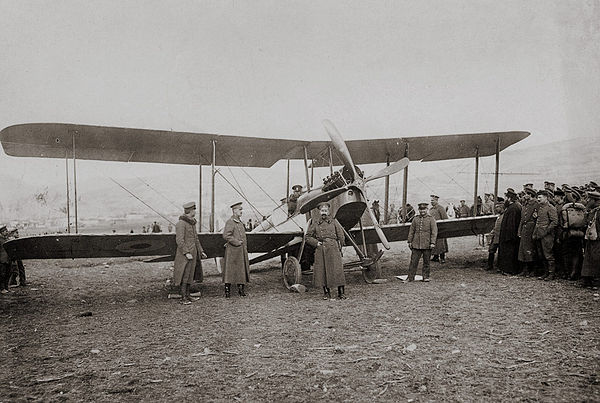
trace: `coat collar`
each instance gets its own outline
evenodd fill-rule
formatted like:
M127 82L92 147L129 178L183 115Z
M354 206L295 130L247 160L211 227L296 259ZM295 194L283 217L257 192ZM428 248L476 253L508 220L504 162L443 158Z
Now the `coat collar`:
M244 224L239 219L232 215L231 219L235 222L237 223Z
M179 218L179 220L186 222L191 225L195 226L197 223L196 219L192 218L189 218L189 217L185 215L181 215Z
M325 218L319 217L318 225L319 224L321 224L325 222L329 224L330 222L331 224L332 220L330 216L329 216L324 219Z

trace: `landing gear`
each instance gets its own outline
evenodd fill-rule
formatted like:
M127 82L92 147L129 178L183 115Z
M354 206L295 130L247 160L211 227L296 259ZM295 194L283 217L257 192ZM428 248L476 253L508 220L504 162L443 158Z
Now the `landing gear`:
M282 270L283 280L284 284L289 291L292 285L301 283L301 279L302 275L300 263L296 257L291 255L282 263Z

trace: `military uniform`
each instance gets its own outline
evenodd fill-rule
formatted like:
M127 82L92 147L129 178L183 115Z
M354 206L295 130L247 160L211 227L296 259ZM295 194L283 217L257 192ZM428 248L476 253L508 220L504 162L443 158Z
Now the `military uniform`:
M315 287L331 288L345 286L345 276L343 270L341 251L341 247L344 245L345 237L343 229L341 225L336 219L329 217L318 217L312 221L306 233L306 242L310 245L315 248L315 259L313 269L313 283Z
M524 275L528 274L530 270L533 271L531 264L537 260L536 247L535 243L532 237L534 229L536 225L536 220L538 205L538 201L531 199L522 203L521 217L519 225L518 234L520 238L518 254L518 258L519 262L522 262Z
M438 237L435 246L431 251L435 261L436 256L440 255L440 260L444 262L445 256L444 256L448 251L448 246L447 239ZM445 208L438 204L430 208L429 213L436 221L448 219Z
M545 273L543 278L549 277L552 278L555 276L555 263L553 251L554 241L554 235L555 229L558 223L558 219L555 207L549 203L539 203L536 222L532 238L535 240L537 252L538 256L543 260Z
M600 277L600 237L598 237L598 233L600 230L600 206L597 206L588 213L586 222L589 224L585 235L585 248L583 266L581 272L581 276L587 278L588 282L592 279Z
M521 204L515 201L510 204L506 209L502 220L499 238L498 261L498 269L503 272L511 274L516 274L518 271L518 258L519 242L518 231L521 215Z
M429 279L430 273L430 259L432 244L435 245L437 237L437 225L435 220L429 213L422 217L419 213L412 221L407 239L411 249L411 255L409 268L408 281L414 281L415 276L420 259L423 257L423 279Z
M194 275L197 265L200 261L203 250L198 238L196 230L196 220L183 215L180 216L175 228L176 232L176 239L177 249L174 262L174 285L179 286L182 284L191 284L194 279ZM192 259L187 259L186 254L192 254ZM202 270L201 265L199 265L198 270Z
M0 234L0 289L3 293L8 292L8 283L10 276L10 259L3 245L8 241L8 237L4 235Z
M296 210L297 206L297 204L300 194L296 194L294 191L288 198L287 204L288 210L288 214L289 216L293 215Z
M499 238L503 217L504 213L500 213L497 218L493 229L491 233L491 237L490 244L488 250L488 265L487 270L492 271L494 266L495 255L498 250L500 241L500 236Z
M249 282L249 264L245 226L240 220L233 216L226 221L222 236L226 242L225 247L225 251L223 263L223 282L226 284L234 284L243 285Z

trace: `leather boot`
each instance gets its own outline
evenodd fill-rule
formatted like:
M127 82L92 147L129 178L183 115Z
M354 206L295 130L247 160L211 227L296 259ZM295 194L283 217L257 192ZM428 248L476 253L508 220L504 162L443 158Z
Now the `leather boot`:
M225 285L225 298L230 298L230 290L231 284L227 283Z
M539 280L545 280L548 276L549 275L548 262L544 260L543 263L544 271L542 275L543 276L538 277Z
M495 255L494 253L490 253L488 254L487 269L485 270L490 271L492 271L494 267L494 263Z
M348 298L345 295L344 291L345 286L338 286L338 299L340 300L344 300Z
M189 285L184 283L185 284L181 284L181 288L180 290L182 298L181 303L186 305L191 303L191 301L189 298L188 293L188 289Z
M331 298L330 289L327 287L323 287L324 293L323 299L326 300L330 299Z
M244 290L245 287L244 284L238 284L238 292L239 296L244 297L246 297L246 294Z
M519 275L523 277L525 277L529 276L529 263L525 262L522 262L522 271Z
M553 261L548 261L547 266L548 264L548 274L546 278L543 280L548 281L554 280L556 279L555 270L555 262Z
M446 262L445 257L445 253L441 253L440 256L440 263L442 263L442 264Z

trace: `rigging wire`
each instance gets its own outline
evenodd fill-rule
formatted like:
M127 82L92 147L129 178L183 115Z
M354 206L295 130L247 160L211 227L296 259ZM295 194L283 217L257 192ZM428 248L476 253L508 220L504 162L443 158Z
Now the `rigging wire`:
M140 198L138 197L132 192L118 182L114 179L109 177L109 179L120 187L136 199L152 210L154 212L161 217L171 224L174 225L176 224L156 210L151 206Z
M177 208L181 208L160 192L145 181L141 178L137 176L135 177L142 182L144 184L155 192L162 197L167 201L173 206Z

